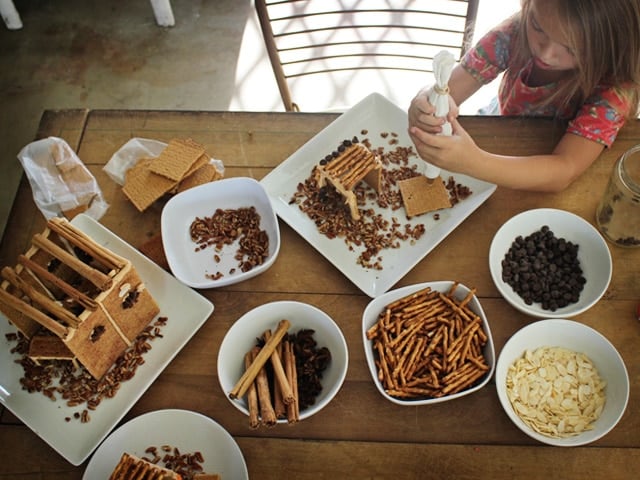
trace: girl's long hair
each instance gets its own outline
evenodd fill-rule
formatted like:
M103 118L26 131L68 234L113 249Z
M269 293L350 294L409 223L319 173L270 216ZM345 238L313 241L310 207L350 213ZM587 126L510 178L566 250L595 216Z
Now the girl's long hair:
M563 104L573 103L579 106L600 85L609 85L617 89L620 95L627 98L631 107L629 111L624 113L631 117L637 115L640 96L640 0L555 0L555 9L561 24L565 26L569 46L575 53L577 63L575 76L559 82L559 87L555 93L544 101L544 106L560 99ZM514 53L514 66L521 68L531 57L526 32L532 0L522 0L522 8L519 13L520 19L519 44Z

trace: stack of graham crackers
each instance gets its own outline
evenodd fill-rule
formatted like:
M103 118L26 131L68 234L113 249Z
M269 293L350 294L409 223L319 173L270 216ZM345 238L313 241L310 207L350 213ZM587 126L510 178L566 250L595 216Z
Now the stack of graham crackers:
M204 147L191 139L173 139L157 158L142 158L131 168L126 172L123 192L141 213L164 195L170 193L178 193L193 187L222 178L222 174L210 162L210 158L206 153Z

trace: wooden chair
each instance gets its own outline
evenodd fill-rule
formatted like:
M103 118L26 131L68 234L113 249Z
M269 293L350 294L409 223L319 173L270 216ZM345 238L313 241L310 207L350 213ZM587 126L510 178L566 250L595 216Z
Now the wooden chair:
M315 75L335 75L339 73L368 70L383 71L398 71L421 74L432 72L433 55L444 49L450 51L460 59L471 41L479 0L255 0L257 14L270 60L286 111L299 111L299 103L293 100L290 88L291 80ZM423 84L430 83L425 75Z

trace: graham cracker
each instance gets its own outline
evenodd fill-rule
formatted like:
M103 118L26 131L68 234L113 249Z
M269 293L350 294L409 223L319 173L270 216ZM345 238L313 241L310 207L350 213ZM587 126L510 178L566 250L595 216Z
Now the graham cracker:
M153 160L149 167L152 172L177 182L181 180L204 153L204 147L190 139L173 139L161 153L157 158Z
M212 181L215 177L217 172L216 168L211 164L207 163L196 170L179 183L177 189L178 193L189 189Z
M430 182L427 177L422 175L399 181L398 183L407 216L411 217L432 211L451 207L450 196L443 181L440 176Z
M208 164L210 159L209 158L204 152L189 169L181 179L182 180L191 175L202 167Z
M75 216L88 210L90 202L89 203L89 204L84 205L80 205L76 207L71 209L65 210L62 212L65 217L70 220L72 220Z
M125 183L123 187L123 192L128 199L133 203L140 212L142 212L157 200L176 186L177 182L152 172L149 167L154 161L153 159L142 159L134 166L127 171L125 177Z
M51 335L36 335L31 340L29 346L29 351L28 355L33 361L46 360L71 360L75 359L75 355L73 354L59 337Z

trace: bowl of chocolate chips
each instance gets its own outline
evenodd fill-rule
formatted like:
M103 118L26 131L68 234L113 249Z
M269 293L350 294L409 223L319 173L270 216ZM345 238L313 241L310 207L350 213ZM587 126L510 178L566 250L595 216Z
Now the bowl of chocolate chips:
M501 294L513 307L522 312L538 318L571 318L584 312L593 306L607 290L612 276L612 258L606 242L594 226L579 216L567 211L556 209L543 208L525 211L514 216L499 228L492 241L489 254L489 266L494 283Z

